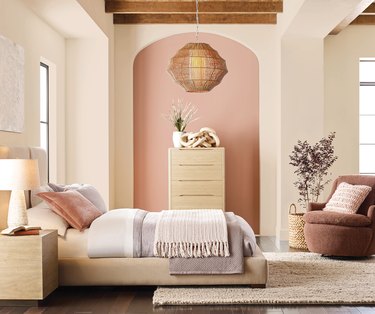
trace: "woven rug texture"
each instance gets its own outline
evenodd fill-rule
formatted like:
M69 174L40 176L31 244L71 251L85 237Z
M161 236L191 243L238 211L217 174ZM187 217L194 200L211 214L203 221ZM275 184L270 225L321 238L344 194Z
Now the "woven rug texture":
M331 259L318 254L297 252L293 253L273 253L263 252L269 264L269 280L265 289L258 289L238 286L200 287L158 287L153 296L153 305L200 305L205 304L209 305L218 304L375 304L375 256L366 259L346 260Z

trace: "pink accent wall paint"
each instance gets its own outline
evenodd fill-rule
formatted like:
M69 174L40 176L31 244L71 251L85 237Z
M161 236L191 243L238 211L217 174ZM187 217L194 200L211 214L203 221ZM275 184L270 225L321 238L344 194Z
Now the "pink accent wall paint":
M208 43L226 60L228 72L220 84L208 93L188 93L171 78L166 69L172 56L186 43L195 41L195 33L189 33L171 36L153 43L138 53L134 62L134 207L152 211L168 209L168 148L173 146L172 141L173 126L161 116L168 112L173 100L182 99L197 106L199 119L188 126L187 131L196 131L205 126L215 129L226 152L226 209L244 217L252 226L255 232L259 233L260 184L259 180L259 65L256 55L249 49L237 42L218 35L203 33L199 35L200 41Z

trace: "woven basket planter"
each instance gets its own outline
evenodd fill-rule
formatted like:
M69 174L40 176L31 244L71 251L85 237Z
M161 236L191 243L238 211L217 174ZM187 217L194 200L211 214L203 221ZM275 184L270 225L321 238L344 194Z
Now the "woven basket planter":
M288 220L289 228L289 247L299 249L303 249L308 250L304 235L304 227L305 223L303 219L303 217L304 213L297 213L297 212L295 204L291 204L289 208Z

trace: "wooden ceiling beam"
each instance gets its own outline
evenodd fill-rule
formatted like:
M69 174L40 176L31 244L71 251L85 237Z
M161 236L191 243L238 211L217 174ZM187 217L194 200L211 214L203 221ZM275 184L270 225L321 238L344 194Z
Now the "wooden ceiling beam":
M108 13L191 13L196 11L195 0L183 1L158 1L116 0L105 0L105 11ZM210 1L203 1L199 2L199 12L232 13L230 12L245 13L274 13L283 11L283 0L237 0L231 1L214 0Z
M375 14L375 3L373 3L369 5L366 9L366 10L363 11L363 14Z
M367 15L361 15L356 18L351 24L352 25L375 25L375 15L369 15L365 14Z
M373 2L373 0L362 0L355 8L351 14L350 14L340 23L330 32L330 35L336 35L339 33L350 24L359 17L361 13L365 11Z
M114 24L196 24L195 14L114 14ZM277 20L276 14L199 14L199 23L202 24L276 24Z

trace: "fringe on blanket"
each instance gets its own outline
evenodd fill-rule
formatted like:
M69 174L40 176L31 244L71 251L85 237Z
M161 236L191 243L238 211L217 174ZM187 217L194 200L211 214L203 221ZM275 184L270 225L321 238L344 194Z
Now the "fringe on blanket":
M154 248L154 255L156 256L172 258L174 257L191 258L198 258L215 256L218 257L229 257L230 255L229 246L228 242L220 241L213 241L215 242L193 243L181 243L183 242L176 243L156 242Z
M222 210L168 210L162 211L155 230L154 255L158 257L166 257L170 258L177 257L187 258L214 257L226 257L230 256L226 219Z

